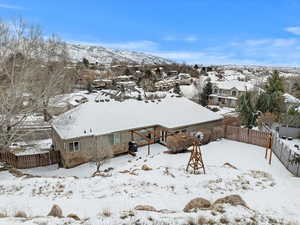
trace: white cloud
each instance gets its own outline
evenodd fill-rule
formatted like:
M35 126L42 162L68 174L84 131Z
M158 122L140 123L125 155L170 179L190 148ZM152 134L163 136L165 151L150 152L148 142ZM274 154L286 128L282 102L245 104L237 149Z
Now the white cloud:
M217 64L230 64L234 62L230 59L230 55L225 55L221 53L213 53L203 50L205 51L198 51L200 52L192 51L165 51L153 52L149 52L150 54L169 59L180 62L184 62L190 64L204 64L208 65Z
M150 52L154 55L156 55L180 62L185 62L191 64L207 64L205 65L216 64L218 65L223 64L250 65L286 66L300 66L300 39L292 38L267 38L265 39L259 39L247 40L226 44L219 46L215 46L211 48L206 48L199 51L162 51Z
M199 40L197 36L193 35L191 35L183 37L178 37L173 35L169 35L164 37L163 36L162 40L167 41L184 41L191 42Z
M11 9L20 10L24 8L16 5L14 5L4 4L0 3L0 8L9 9Z
M199 39L197 37L192 35L193 36L188 36L183 39L183 40L188 41L196 41Z
M276 38L278 39L274 39L272 44L273 44L274 47L286 47L295 45L297 42L297 40L295 39L286 39Z
M300 38L265 38L263 39L259 39L243 40L238 42L223 44L219 46L216 46L189 51L179 50L163 50L160 43L147 40L120 42L104 42L85 43L83 44L98 45L110 48L131 50L143 52L173 60L179 62L184 62L189 64L222 65L226 64L247 65L258 65L281 66L300 66Z
M164 37L163 36L162 40L167 41L174 41L178 39L174 36L169 35Z
M232 46L241 47L241 46L256 47L267 47L265 46L274 47L285 47L292 46L298 43L297 39L291 38L275 38L271 39L261 39L247 40L240 42L235 42L231 43Z
M147 51L156 49L158 44L156 42L144 40L142 41L138 41L126 42L120 43L122 42L116 43L100 43L100 45L102 45L105 47L117 49L135 50L140 50Z
M289 32L296 35L300 35L300 27L299 26L295 26L293 27L289 27L285 28L285 31Z

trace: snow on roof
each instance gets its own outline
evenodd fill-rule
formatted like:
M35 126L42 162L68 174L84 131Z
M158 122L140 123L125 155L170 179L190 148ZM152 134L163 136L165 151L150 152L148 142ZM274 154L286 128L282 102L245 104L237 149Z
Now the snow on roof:
M221 98L228 99L237 100L238 98L230 96L226 96L214 94L211 94L208 96Z
M83 136L102 135L119 131L158 125L168 128L173 128L196 124L223 119L223 117L183 97L172 97L168 96L160 101L150 102L146 103L146 102L133 99L129 99L122 102L113 101L107 102L95 102L93 101L85 103L59 116L53 121L52 126L63 139L69 139Z
M285 97L285 101L286 103L299 104L300 102L300 100L297 98L287 93L286 93L284 94L283 95L284 99Z
M214 85L218 87L220 89L225 89L227 90L235 88L240 91L252 90L254 87L252 83L241 81L236 80L232 80L230 81L225 81L215 82Z

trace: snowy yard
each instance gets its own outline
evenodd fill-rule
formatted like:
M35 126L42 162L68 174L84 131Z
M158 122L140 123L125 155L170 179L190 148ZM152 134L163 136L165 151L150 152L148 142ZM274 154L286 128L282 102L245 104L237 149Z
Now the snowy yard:
M10 147L12 152L16 155L27 155L44 153L49 151L51 147L52 143L52 139L43 139L39 140L30 141L22 142L17 142L15 143Z
M189 218L198 218L203 215L207 220L215 221L219 225L224 218L231 224L279 224L282 217L287 225L287 221L300 221L300 179L293 177L281 164L275 156L270 166L264 158L264 149L256 146L227 140L221 140L201 147L206 168L206 174L194 175L185 171L190 154L184 153L174 155L163 153L166 149L162 146L157 144L151 146L151 155L147 156L147 147L141 148L135 158L125 155L114 158L104 164L102 169L114 168L105 173L109 177L91 177L96 168L94 164L85 164L72 169L58 169L56 165L52 166L22 170L22 172L42 177L24 178L18 178L6 171L0 173L0 215L9 216L0 219L0 224L162 224L154 221L164 221L173 224L186 224ZM250 209L237 206L224 205L223 209L202 210L195 213L183 213L183 208L189 201L197 197L202 197L213 203L216 199L232 194L238 194L244 199ZM65 216L73 212L82 219L78 221L69 218L51 218L46 216L49 212L53 204L59 204ZM171 213L146 212L134 210L136 205L150 205L158 209L169 209ZM17 211L24 211L29 218L19 218L13 217ZM153 169L146 172L140 168L145 164ZM234 169L223 164L228 163L238 168ZM255 221L258 223L249 223Z

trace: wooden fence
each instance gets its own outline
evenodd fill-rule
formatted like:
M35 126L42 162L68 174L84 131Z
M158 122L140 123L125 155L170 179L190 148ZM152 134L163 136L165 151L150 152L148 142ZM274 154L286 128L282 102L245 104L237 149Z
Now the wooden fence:
M9 152L0 152L0 162L5 162L16 168L20 169L31 168L35 167L46 166L54 164L59 163L60 159L60 155L59 151L50 151L50 152L38 154L26 155L19 155L19 156Z
M269 140L269 133L267 132L258 131L245 128L236 127L230 126L226 126L225 125L224 138L237 141L246 143L256 145L263 147L267 147Z
M250 130L245 128L226 126L224 129L224 138L241 142L247 143L264 147L267 147L269 139L268 138L270 133L261 131ZM272 134L272 150L277 157L286 168L289 171L295 176L300 177L300 163L292 163L292 161L297 155L291 148L282 141L277 133L273 131Z

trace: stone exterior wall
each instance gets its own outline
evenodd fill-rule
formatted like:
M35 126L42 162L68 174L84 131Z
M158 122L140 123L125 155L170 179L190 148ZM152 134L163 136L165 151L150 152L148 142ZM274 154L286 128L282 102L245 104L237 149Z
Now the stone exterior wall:
M171 131L173 132L186 130L187 133L190 133L198 131L200 129L206 129L211 130L215 127L219 127L223 125L223 120L218 120L216 121L209 122L205 123L197 124L191 126L187 126L175 128L170 130Z
M104 151L102 150L112 151L112 155L117 155L128 152L128 142L131 141L131 134L130 130L122 131L113 134L120 134L120 144L113 145L112 140L112 134L103 135L99 136L88 136L77 138L65 140L61 139L57 133L53 129L52 136L53 142L55 149L61 152L62 163L64 167L68 168L76 166L90 161L97 156L97 151ZM69 142L80 142L80 152L69 152ZM141 137L135 134L134 136L134 140L140 147L149 143ZM154 140L153 137L150 143L152 144L159 139ZM157 127L156 129L157 137L159 131ZM153 126L152 130L155 128Z
M121 131L113 134L120 134L120 143L113 146L112 139L112 134L103 135L99 136L88 136L66 140L62 140L57 133L53 129L52 136L53 142L55 149L61 152L62 165L67 168L70 168L90 161L97 156L97 151L101 151L105 150L112 151L113 155L116 155L128 152L128 142L131 141L131 130ZM217 126L222 126L222 120L206 123L200 124L196 124L191 126L179 127L175 129L169 130L172 132L185 130L188 132L192 132L196 131L200 129L211 129ZM166 130L166 129L156 126L148 129L155 130L156 136L155 140L153 134L151 136L151 144L159 141L160 130ZM80 151L76 152L70 152L69 147L69 143L75 141L80 143ZM139 136L134 133L134 141L140 146L147 145L148 141Z

